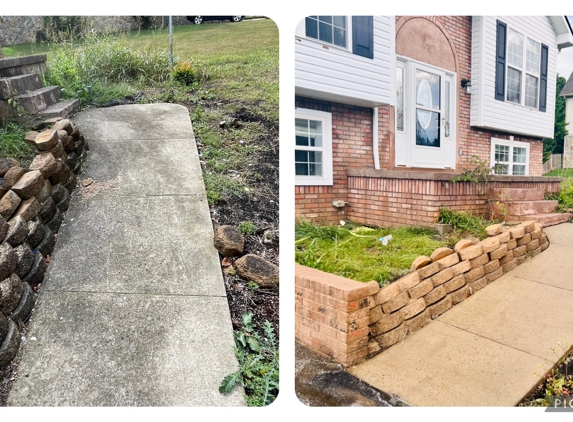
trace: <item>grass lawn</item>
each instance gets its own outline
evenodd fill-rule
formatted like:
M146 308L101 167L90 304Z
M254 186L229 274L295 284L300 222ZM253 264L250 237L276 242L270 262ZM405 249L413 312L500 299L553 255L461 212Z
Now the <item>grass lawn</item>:
M318 226L303 222L295 225L295 259L297 263L351 279L364 282L374 280L384 285L396 280L408 272L414 259L421 255L430 255L436 248L447 245L448 241L437 237L435 232L432 228L410 227L401 227L388 229L380 228L372 228L350 224L343 226ZM382 244L381 237L393 235L386 246Z

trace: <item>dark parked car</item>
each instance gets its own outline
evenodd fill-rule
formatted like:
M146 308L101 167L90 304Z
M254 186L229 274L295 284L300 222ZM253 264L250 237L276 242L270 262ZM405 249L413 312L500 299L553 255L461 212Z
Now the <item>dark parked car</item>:
M215 20L229 20L232 22L240 22L245 17L243 16L186 16L187 19L195 24L200 24L204 22L204 21Z

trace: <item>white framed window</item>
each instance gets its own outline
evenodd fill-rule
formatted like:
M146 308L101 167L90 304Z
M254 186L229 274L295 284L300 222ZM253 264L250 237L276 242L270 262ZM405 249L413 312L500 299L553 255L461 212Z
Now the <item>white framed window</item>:
M509 140L505 139L491 138L491 165L494 174L501 175L521 175L525 176L529 175L530 144L525 142L514 141L511 136Z
M295 108L295 181L296 185L307 185L316 186L333 184L332 151L332 117L331 113L309 109Z
M295 31L296 36L302 37L345 49L350 50L352 46L352 20L350 16L308 16L300 22Z
M537 109L539 105L539 100L541 56L541 43L527 37L512 28L508 28L507 35L507 65L506 100L518 104Z

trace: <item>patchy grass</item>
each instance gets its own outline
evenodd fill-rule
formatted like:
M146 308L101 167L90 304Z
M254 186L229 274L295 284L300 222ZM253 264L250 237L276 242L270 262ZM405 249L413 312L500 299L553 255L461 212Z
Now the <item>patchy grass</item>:
M31 162L35 153L35 149L24 142L26 131L23 127L13 124L9 124L4 128L0 128L0 158L13 158L19 161L26 168Z
M434 229L421 227L375 228L354 225L336 226L319 226L304 222L295 225L295 259L297 263L348 278L363 282L374 280L383 285L389 284L408 272L414 259L421 255L430 255L436 248L444 246L444 242L437 237ZM385 247L379 238L392 235L392 238Z

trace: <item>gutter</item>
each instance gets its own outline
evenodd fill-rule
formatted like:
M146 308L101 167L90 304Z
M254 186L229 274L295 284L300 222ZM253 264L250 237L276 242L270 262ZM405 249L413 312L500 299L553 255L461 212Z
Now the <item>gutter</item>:
M378 145L379 147L379 139L378 135L379 131L378 112L378 107L373 107L373 131L372 129L373 136L373 148L374 170L380 170L379 150Z

